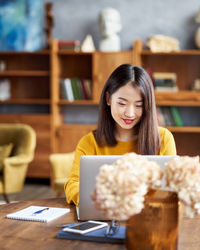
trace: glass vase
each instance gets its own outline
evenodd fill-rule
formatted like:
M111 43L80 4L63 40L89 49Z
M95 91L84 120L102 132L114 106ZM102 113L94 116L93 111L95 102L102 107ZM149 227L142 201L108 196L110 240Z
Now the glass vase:
M126 240L126 246L128 250L173 250L177 249L178 239L178 201L177 194L173 192L167 191L156 190L156 191L151 190L145 197L145 206L141 213L133 216L127 221Z

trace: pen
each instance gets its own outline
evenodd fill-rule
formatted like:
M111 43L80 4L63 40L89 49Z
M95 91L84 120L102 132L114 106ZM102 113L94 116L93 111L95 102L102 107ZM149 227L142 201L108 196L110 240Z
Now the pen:
M44 211L49 210L48 206L47 208L42 209L37 211L32 214L32 216L42 213Z
M75 225L78 223L72 223L70 224L64 224L58 225L55 227L59 228L62 228Z
M58 225L55 227L59 228L63 228L68 226L70 224L61 224L63 225Z

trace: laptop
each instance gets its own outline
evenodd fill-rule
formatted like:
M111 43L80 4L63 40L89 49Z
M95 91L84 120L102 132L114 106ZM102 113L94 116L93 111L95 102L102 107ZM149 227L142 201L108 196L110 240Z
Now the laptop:
M80 172L79 179L80 183L79 184L79 205L80 206L76 207L78 220L107 220L104 215L102 215L100 211L99 211L95 208L91 199L91 195L95 188L96 176L99 172L100 168L103 164L111 164L122 156L123 155L88 155L86 156L82 156L80 159ZM165 163L171 160L174 156L149 155L145 156L148 160L157 162L160 166L162 171L163 169L164 171ZM165 184L165 180L164 177L162 181L162 185L161 189L170 190L168 189L167 189Z

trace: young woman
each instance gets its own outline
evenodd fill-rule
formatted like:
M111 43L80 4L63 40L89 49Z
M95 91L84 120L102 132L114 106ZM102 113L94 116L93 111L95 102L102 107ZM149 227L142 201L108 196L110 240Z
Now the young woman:
M97 129L83 137L79 142L76 149L74 162L70 177L65 186L65 191L68 204L72 202L77 205L79 201L78 192L79 194L79 160L82 155L119 155L131 152L133 152L144 155L176 155L176 148L173 136L166 128L158 127L156 113L155 99L152 81L148 74L143 68L127 64L123 64L116 69L109 77L102 91L99 107L99 119Z

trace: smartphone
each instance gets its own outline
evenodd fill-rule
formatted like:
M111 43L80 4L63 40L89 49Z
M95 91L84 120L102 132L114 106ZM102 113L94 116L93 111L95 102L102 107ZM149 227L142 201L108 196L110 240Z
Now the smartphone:
M63 231L65 231L79 234L83 234L102 228L107 226L109 225L105 222L95 221L90 220L85 222L79 223L77 225L69 227L64 228Z

